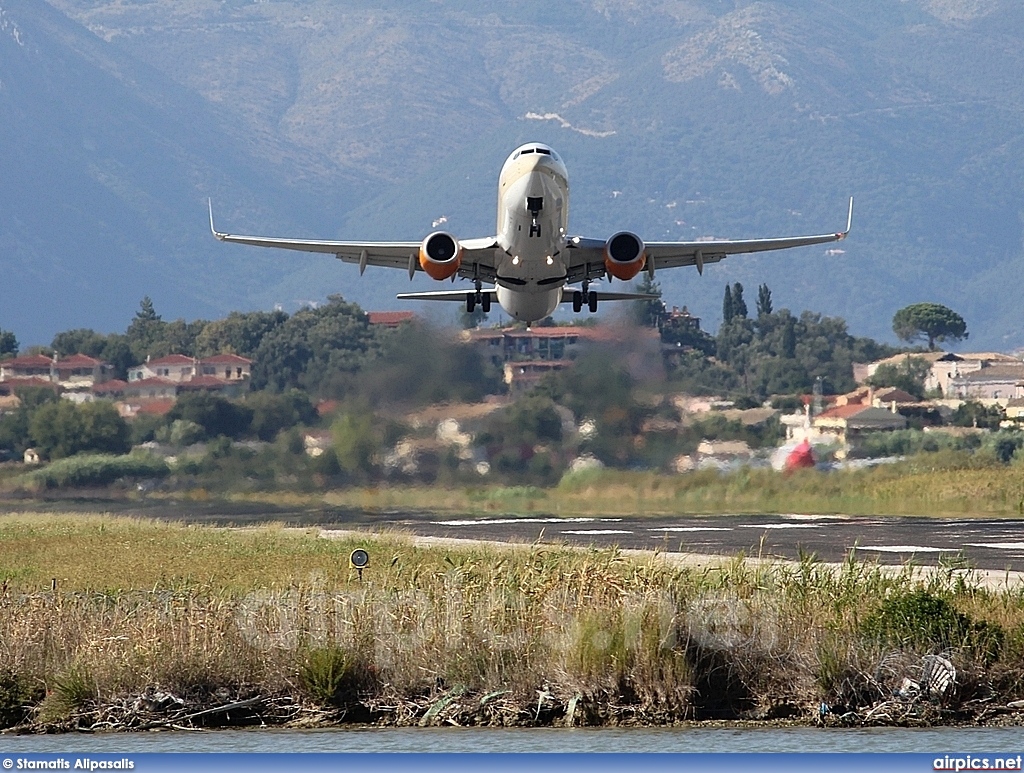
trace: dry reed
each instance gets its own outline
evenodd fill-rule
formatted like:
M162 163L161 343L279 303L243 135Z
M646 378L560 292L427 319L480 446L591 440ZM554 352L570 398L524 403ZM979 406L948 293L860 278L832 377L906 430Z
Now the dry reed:
M1007 703L1024 692L1024 600L1019 590L988 591L958 570L924 574L909 567L896 573L850 560L838 569L806 559L795 564L734 561L701 568L673 567L654 556L639 562L614 551L540 547L421 548L397 534L326 540L314 532L274 528L227 530L104 517L26 515L0 518L0 573L6 581L0 605L0 720L55 726L93 726L109 705L151 705L162 694L191 709L230 702L287 700L334 710L330 716L397 722L530 723L664 722L717 717L817 716L822 702L851 715L894 693L905 678L919 678L922 655L941 653L959 669L958 691L918 705L948 720L972 701ZM983 647L939 637L897 641L888 629L868 626L892 603L915 604L916 592L995 634ZM347 563L354 547L368 548L372 560L361 581Z

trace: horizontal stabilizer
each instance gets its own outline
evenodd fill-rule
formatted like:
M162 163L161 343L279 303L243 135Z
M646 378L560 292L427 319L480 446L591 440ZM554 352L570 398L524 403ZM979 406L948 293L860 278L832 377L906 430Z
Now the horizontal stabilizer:
M660 300L661 296L654 294L590 291L592 294L597 296L598 301L629 301ZM566 288L563 293L562 303L573 303L573 292L581 292L572 288Z
M465 302L468 295L475 294L471 288L467 290L431 291L423 292L402 293L397 294L396 298L401 300L446 301ZM493 288L483 288L480 293L484 295L489 295L492 300L496 298L496 290Z

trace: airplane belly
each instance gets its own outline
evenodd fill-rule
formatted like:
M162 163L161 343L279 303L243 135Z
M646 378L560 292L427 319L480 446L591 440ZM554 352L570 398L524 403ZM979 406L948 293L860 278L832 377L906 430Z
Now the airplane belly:
M502 308L515 319L529 323L539 320L551 315L561 300L562 292L561 287L541 291L525 292L508 288L499 284L496 288L497 299Z

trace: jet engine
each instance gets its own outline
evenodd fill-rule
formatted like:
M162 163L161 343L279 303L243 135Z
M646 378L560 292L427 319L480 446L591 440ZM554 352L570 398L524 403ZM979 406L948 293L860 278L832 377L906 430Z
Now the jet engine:
M457 239L447 232L439 231L427 236L422 243L419 252L419 263L424 272L437 281L452 277L460 267L462 255L462 249Z
M635 234L628 232L619 232L610 237L606 242L604 264L609 275L621 280L629 280L636 276L644 267L646 261L644 242Z

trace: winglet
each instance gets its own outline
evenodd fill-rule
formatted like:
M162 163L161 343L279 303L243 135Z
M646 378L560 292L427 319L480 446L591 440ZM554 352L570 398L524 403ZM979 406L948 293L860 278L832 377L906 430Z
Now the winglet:
M219 240L223 240L226 234L219 232L215 229L214 222L214 218L212 206L212 198L208 198L210 225L211 231L215 237Z
M854 199L851 195L849 202L848 220L847 223L846 230L840 234L836 234L840 239L845 238L849 233L852 227L853 207Z

